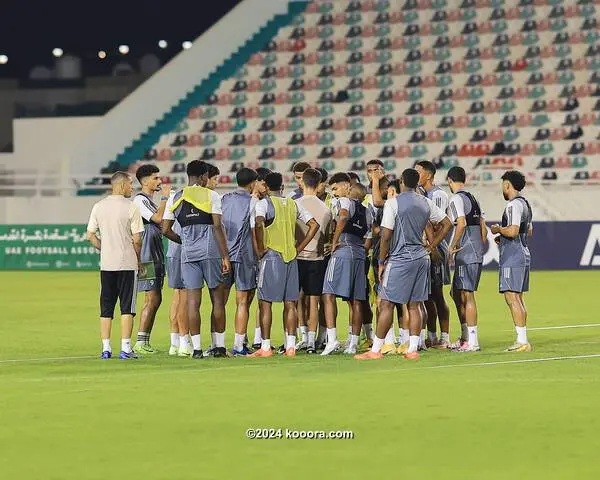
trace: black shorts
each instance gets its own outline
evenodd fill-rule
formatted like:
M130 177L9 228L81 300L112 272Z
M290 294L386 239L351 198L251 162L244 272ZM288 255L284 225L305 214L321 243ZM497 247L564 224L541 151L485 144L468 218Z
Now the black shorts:
M126 270L124 271L100 271L101 279L100 308L101 312L100 316L103 318L113 318L117 300L119 298L121 315L135 315L136 311L137 272L132 270Z
M299 283L301 289L306 296L318 296L322 295L323 286L327 264L325 260L304 260L298 259L297 263L298 265Z

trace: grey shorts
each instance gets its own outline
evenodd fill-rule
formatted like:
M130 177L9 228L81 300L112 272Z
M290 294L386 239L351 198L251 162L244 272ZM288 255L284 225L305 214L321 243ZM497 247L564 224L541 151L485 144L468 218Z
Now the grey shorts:
M222 263L221 259L207 259L193 262L182 262L181 266L183 282L186 289L198 289L203 287L205 282L209 289L213 289L215 288L224 281L222 271Z
M167 257L167 273L168 287L174 289L185 289L182 276L181 257Z
M258 287L258 299L264 301L271 302L298 301L300 288L297 262L295 259L287 263L285 263L279 254L275 252L269 251L262 259L259 264Z
M164 266L160 265L155 267L156 278L151 280L138 280L138 292L146 292L156 290L162 290L164 283L165 273Z
M530 266L523 266L521 267L499 267L499 288L500 294L509 291L518 293L527 292L529 289Z
M328 264L323 285L323 294L333 294L347 300L353 300L366 301L367 297L367 278L365 268L365 259L357 259L336 257L334 253Z
M442 286L450 284L450 270L449 263L445 255L442 255L442 263L435 263L431 262L431 286Z
M478 263L472 263L474 264L456 265L453 280L452 288L455 290L461 290L471 292L477 291L482 271L482 264Z
M237 291L247 291L255 289L257 284L257 267L254 263L250 265L238 262L231 262L232 270L224 279L227 287L231 288L234 284Z
M406 304L409 302L420 302L425 301L429 298L430 266L430 261L429 257L423 257L417 260L398 262L400 261L388 261L384 273L380 286L379 293L381 299L389 301L396 304Z

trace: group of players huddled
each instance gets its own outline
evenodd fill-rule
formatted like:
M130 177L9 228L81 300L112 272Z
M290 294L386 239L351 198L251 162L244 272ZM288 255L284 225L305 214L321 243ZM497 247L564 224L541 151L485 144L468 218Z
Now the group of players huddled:
M357 174L341 172L331 174L301 161L292 168L298 188L285 195L282 174L265 169L241 168L236 175L237 189L222 196L215 191L219 168L196 159L187 165L188 185L175 193L162 186L158 167L143 164L135 173L143 189L134 198L144 222L141 262L154 262L155 278L139 282L139 290L146 293L134 352L144 355L157 353L149 338L161 300L165 274L174 293L170 309L171 343L169 354L196 358L238 356L269 357L277 350L271 345L272 303L283 303L284 344L276 351L290 357L302 350L309 354L352 354L358 359L377 359L396 352L408 359L417 359L420 351L430 348L469 352L480 351L476 297L488 233L481 206L476 197L465 188L466 174L462 167L451 167L445 178L452 194L451 198L434 180L437 168L429 161L420 161L397 177L386 174L380 159L367 162L368 187L361 184ZM526 309L522 294L528 290L530 258L527 239L532 233L532 212L528 202L520 193L526 182L522 173L508 170L502 177L502 192L507 203L501 225L490 226L500 251L499 285L511 312L518 338L506 351L522 352L531 350L526 331ZM211 347L203 352L200 337L200 307L204 291L211 300ZM236 308L234 321L235 335L231 351L225 346L226 306L234 285ZM450 312L442 288L449 284L462 331L455 343L450 340ZM338 298L349 303L348 338L343 346L337 333ZM251 305L257 292L259 302L252 345L247 336ZM170 239L165 262L162 235ZM394 335L394 311L398 316L399 336ZM454 277L450 283L450 266L454 265ZM152 197L161 191L159 204Z

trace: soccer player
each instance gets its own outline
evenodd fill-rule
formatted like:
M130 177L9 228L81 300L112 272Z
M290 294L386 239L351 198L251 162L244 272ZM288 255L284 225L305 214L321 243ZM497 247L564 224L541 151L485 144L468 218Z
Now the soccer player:
M143 224L139 209L129 199L133 192L133 180L126 172L117 172L111 176L112 194L94 205L92 209L87 227L87 239L96 249L100 250L100 279L101 283L100 302L100 326L102 345L101 359L110 359L112 355L110 341L112 322L117 299L120 301L121 321L121 349L119 358L124 360L137 358L131 347L131 337L136 309L137 272L141 257Z
M487 229L479 203L471 193L465 190L466 174L462 167L454 166L447 172L447 179L448 185L453 195L450 199L448 212L449 216L455 227L449 250L449 255L454 258L455 269L452 286L452 293L461 325L461 331L467 330L468 335L455 350L459 352L474 352L480 350L477 328L477 308L475 297L481 274L485 242L487 235Z
M331 236L332 216L331 211L317 195L321 180L321 175L317 169L307 169L303 175L304 195L296 201L303 208L319 223L319 229L316 235L298 255L298 270L300 286L302 293L299 303L299 313L308 313L307 318L307 340L301 339L300 347L305 340L307 353L316 353L315 344L317 327L319 323L319 304L322 292L326 267L325 258L325 244ZM300 243L308 234L308 226L298 220L296 228L296 242ZM302 327L300 332L304 334Z
M419 182L419 173L413 169L405 169L401 176L401 194L386 201L381 225L382 231L379 262L380 290L381 302L376 334L371 350L363 354L355 355L357 359L376 359L383 358L381 351L385 337L393 321L394 304L407 304L410 326L409 348L404 358L418 359L419 338L422 322L419 304L428 298L430 263L428 252L436 248L448 233L452 225L448 217L431 200L419 195L415 191ZM428 221L440 225L430 245L425 247L422 239Z
M287 194L287 197L291 198L295 200L299 199L303 193L303 185L302 180L304 171L312 167L306 162L298 162L293 165L292 170L294 174L295 180L297 184L297 188Z
M261 348L250 356L255 357L267 357L272 355L271 344L272 302L284 302L283 311L286 337L285 348L285 356L295 356L296 350L297 308L296 304L299 293L299 283L296 257L299 252L303 251L319 230L319 225L311 215L291 198L282 197L283 181L282 175L278 173L270 173L265 180L268 190L267 198L258 201L255 209L256 217L255 231L259 258L261 258L258 285L259 308L261 321L262 337ZM295 232L297 219L308 225L308 233L300 243L296 245Z
M449 308L445 300L442 286L450 284L450 273L448 259L448 245L445 239L438 246L440 260L433 259L431 263L431 294L425 305L427 312L427 328L428 332L427 343L436 348L446 348L450 345L449 328ZM420 176L419 184L424 190L427 197L434 202L437 207L446 213L448 205L448 194L434 183L436 168L431 161L418 161L415 167ZM440 321L441 337L438 341L436 330L436 316Z
M167 186L161 189L162 182L159 172L159 168L154 165L147 164L139 167L136 172L136 176L142 188L141 192L134 196L133 202L139 208L143 221L145 230L142 236L142 244L141 259L142 263L153 262L157 278L149 280L139 280L138 285L138 290L145 293L144 304L140 318L140 323L134 351L138 354L154 354L159 352L150 345L150 337L157 312L162 302L162 290L165 274L165 262L161 231L162 219L171 188ZM156 204L153 199L155 193L161 191L160 204Z
M246 345L246 336L251 304L255 294L256 285L257 261L253 245L254 211L258 198L254 193L257 175L254 170L247 168L242 168L236 174L238 189L223 196L222 200L223 222L227 238L227 242L232 268L231 272L226 278L225 304L227 304L231 288L235 284L236 294L235 336L232 351L233 356L244 356L251 353Z
M529 278L531 258L527 240L533 235L532 222L532 210L530 204L520 193L526 185L525 176L520 172L512 170L504 173L502 177L502 189L504 199L508 202L502 217L502 225L495 224L491 228L493 235L500 235L495 239L499 246L500 253L499 266L499 291L504 294L505 300L511 312L517 335L516 342L505 350L508 352L530 352L532 348L528 340L526 328L527 318L527 311L523 298L523 293L529 291Z
M351 302L352 306L352 331L351 340L344 353L350 353L356 350L362 325L363 309L362 303L367 300L367 284L365 268L366 252L364 246L365 239L370 231L372 222L371 215L361 202L350 199L351 179L347 173L340 172L333 175L329 181L333 193L337 198L336 226L332 242L332 253L327 269L323 289L323 296L327 329L327 344L321 355L329 355L338 350L340 346L337 336L336 324L337 314L336 296Z
M167 238L182 245L181 255L182 259L182 275L187 295L188 313L193 349L192 358L198 359L203 357L200 334L200 307L203 285L207 284L212 304L212 313L215 319L215 346L213 354L216 357L226 357L225 340L225 327L224 282L223 275L227 274L231 269L226 240L222 224L221 198L216 192L205 188L207 177L207 164L198 160L188 163L187 170L189 185L179 192L167 203L162 231ZM181 225L181 236L173 232L172 227L175 220Z
M206 188L212 190L216 190L218 183L220 172L219 168L211 164L207 164L207 183Z
M269 169L264 167L260 167L256 169L257 177L253 194L258 200L266 198L268 190L265 181L266 176L273 172ZM254 350L261 348L262 340L260 322L260 312L257 307L255 316L256 318L253 341L251 345ZM257 252L255 229L253 231L252 239L255 253ZM257 282L258 280L258 271L257 273ZM255 211L253 217L255 218Z
M359 175L354 172L351 171L347 173L350 179L350 182L351 186L360 183L360 179Z
M170 240L169 239L166 258L167 262L167 279L169 288L173 289L172 301L169 312L171 331L171 346L169 351L169 355L177 355L183 357L188 357L192 355L192 351L189 342L189 326L187 308L187 298L181 270L181 245ZM181 235L181 227L176 221L172 228L176 234ZM171 198L177 192L171 192Z

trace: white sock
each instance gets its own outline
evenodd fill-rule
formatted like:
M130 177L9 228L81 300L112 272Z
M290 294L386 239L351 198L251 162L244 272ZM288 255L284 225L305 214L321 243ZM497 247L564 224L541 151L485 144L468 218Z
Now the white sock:
M420 340L420 336L413 335L409 335L409 346L407 352L407 353L411 353L419 351L418 350Z
M178 348L179 346L179 337L178 333L171 333L170 335L171 341L171 345Z
M241 335L236 333L234 336L234 343L233 348L238 351L242 351L244 342L245 336L246 335Z
M130 353L132 352L131 345L131 339L129 338L125 339L122 339L121 342L121 349L123 352Z
M301 326L300 329L300 333L301 341L306 343L308 338L308 327L306 326Z
M211 345L213 348L217 346L216 343L216 332L212 331L211 332Z
M434 332L428 331L428 337L430 341L430 342L435 343L437 342L437 332Z
M270 351L271 349L271 340L269 339L262 339L261 344L261 349L264 351Z
M191 335L191 339L193 347L193 350L201 350L201 339L200 334L196 335Z
M253 344L258 344L262 342L261 332L261 328L259 327L255 327L254 333L254 337Z
M111 346L110 343L110 339L102 339L103 351L102 349L103 353L105 351L112 352Z
M420 332L419 339L419 345L421 346L425 346L425 342L427 333L427 330L426 329L422 329Z
M461 339L463 340L467 340L468 338L468 328L466 324L466 323L462 324L461 325Z
M527 344L528 342L526 327L520 327L516 326L515 328L517 333L517 342L521 344Z
M286 349L293 348L295 349L296 340L296 336L294 335L286 335Z
M225 332L215 332L214 335L214 341L213 346L219 348L225 348Z
M351 335L350 337L350 341L349 348L358 346L359 340L359 335Z
M307 334L307 345L312 347L316 346L315 345L316 332L312 331L309 331Z
M469 346L473 347L477 347L479 346L478 339L478 335L477 330L478 330L477 326L472 326L468 327L468 342Z
M337 332L335 327L333 328L327 328L327 343L329 344L333 344L337 339Z
M385 337L385 344L391 344L393 345L395 341L395 336L394 327L392 326L388 331Z
M408 343L410 334L409 329L400 328L400 344L403 344Z
M444 342L450 343L450 338L449 333L442 332L441 335L441 341Z
M380 353L381 350L385 342L385 340L380 338L375 335L373 338L373 345L371 349L372 352L376 353Z
M372 340L373 336L372 323L367 323L369 324L364 324L362 325L362 329L367 339Z
M179 348L183 350L185 350L189 349L189 345L188 336L186 335L179 337Z

